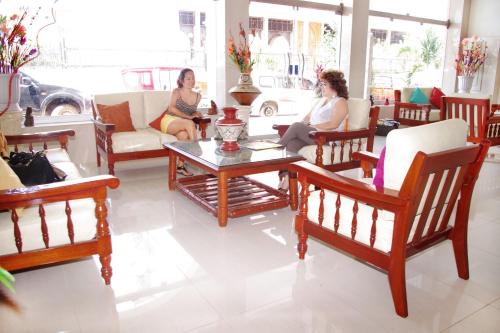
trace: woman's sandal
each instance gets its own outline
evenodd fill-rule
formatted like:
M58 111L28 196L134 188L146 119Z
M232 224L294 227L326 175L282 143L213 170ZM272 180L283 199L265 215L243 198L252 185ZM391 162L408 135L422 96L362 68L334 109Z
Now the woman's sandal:
M193 176L194 174L188 171L184 165L180 166L178 166L177 169L177 174L179 174L185 176Z

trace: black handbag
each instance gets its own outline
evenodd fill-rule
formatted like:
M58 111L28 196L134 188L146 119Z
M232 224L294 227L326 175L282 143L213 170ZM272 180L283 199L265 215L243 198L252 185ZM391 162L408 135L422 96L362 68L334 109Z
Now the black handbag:
M10 152L9 164L12 169L18 176L21 182L26 186L38 185L50 183L64 180L65 177L61 177L57 175L48 159L43 151L37 152Z

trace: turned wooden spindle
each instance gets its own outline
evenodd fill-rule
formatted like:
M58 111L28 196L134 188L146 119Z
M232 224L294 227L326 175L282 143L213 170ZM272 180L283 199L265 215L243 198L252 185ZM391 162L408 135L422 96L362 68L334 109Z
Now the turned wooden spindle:
M341 140L340 147L341 145L340 153L340 157L339 155L340 161L342 163L344 158L344 154L345 140Z
M102 197L94 198L96 204L95 213L97 220L97 237L100 241L100 239L110 238L109 227L106 219L107 217L107 208L105 202L106 195L104 190L104 194ZM112 274L111 261L111 249L109 249L109 253L105 252L104 253L100 252L99 257L102 266L101 269L101 275L105 281L105 283L109 286Z
M46 248L49 248L49 241L48 228L46 222L46 215L45 210L43 204L40 204L39 207L39 214L41 221L41 228L43 241L45 245Z
M70 241L71 244L74 244L74 228L72 219L71 214L72 211L68 200L66 200L65 211L67 218L67 224L68 234Z
M18 252L18 253L22 253L22 246L23 244L20 230L18 222L19 219L16 209L12 209L11 214L11 220L13 221L14 227L14 233L15 241Z
M334 220L334 231L337 232L338 232L340 216L340 211L341 203L340 194L337 194L337 197L335 205L336 208Z
M325 192L323 188L320 191L320 202L318 216L319 225L322 226L322 225L324 218L324 202Z
M353 207L353 215L351 227L351 235L352 239L354 239L356 235L357 229L357 214L359 209L357 200L355 200Z
M374 248L374 244L376 240L376 225L378 217L378 210L377 208L373 208L372 217L372 225L370 233L370 247Z

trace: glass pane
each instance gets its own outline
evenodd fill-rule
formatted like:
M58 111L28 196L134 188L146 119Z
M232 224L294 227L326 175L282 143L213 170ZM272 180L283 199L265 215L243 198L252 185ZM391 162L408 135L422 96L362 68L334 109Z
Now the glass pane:
M387 99L390 104L394 97L393 89L400 89L404 87L441 87L443 72L443 63L447 29L443 26L420 24L415 22L396 20L391 21L390 19L377 17L369 17L369 28L372 36L371 51L371 60L369 85L369 92L374 98L376 104L383 104Z
M421 0L417 1L411 0L370 0L370 10L380 11L385 12L406 15L408 14L412 16L446 21L449 17L449 0Z
M56 2L43 2L42 8L34 23L39 27L47 23L51 17L50 8L54 7L56 23L42 30L39 36L40 48L40 57L21 68L24 79L21 107L33 106L36 115L49 116L75 113L80 114L91 114L90 99L93 94L139 90L162 90L175 88L179 69L187 67L193 68L197 81L197 88L205 95L207 90L206 57L205 39L206 35L206 14L214 5L212 1L193 0L181 2L162 2L151 0L128 2L113 0L103 2L96 0L80 1L60 0ZM0 13L7 15L20 12L22 8L29 7L33 15L39 7L31 1L7 0L0 3ZM170 68L175 67L177 72L164 74L160 68ZM34 26L27 26L31 22L26 22L27 29L35 36ZM118 9L120 15L110 15Z
M317 10L302 8L295 9L290 6L250 2L249 12L250 16L250 24L255 27L256 35L251 41L252 56L257 60L252 72L253 83L263 92L253 103L250 121L250 135L276 134L271 125L278 123L290 123L302 119L310 109L316 95L315 90L317 79L315 69L320 65L326 68L338 68L340 44L339 46L340 17L331 11ZM261 21L262 29L258 28Z

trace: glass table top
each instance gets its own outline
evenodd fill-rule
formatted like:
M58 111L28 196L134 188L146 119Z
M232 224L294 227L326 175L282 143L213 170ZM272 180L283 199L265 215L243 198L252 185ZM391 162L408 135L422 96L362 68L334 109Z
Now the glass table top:
M163 144L166 148L189 155L191 157L203 162L207 162L215 166L220 167L254 163L277 160L288 160L292 162L305 159L301 155L288 151L283 148L276 148L257 150L250 149L242 146L253 141L245 141L239 142L241 150L233 152L228 152L219 150L223 140L216 140L212 138L211 139L199 140L195 142L183 141L179 141Z

